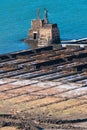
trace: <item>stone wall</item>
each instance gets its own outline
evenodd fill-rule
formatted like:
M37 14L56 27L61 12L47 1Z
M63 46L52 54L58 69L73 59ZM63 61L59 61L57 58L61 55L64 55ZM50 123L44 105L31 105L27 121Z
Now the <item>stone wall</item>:
M38 29L42 27L42 20L32 20L32 29L35 29L33 30Z
M52 29L50 28L41 28L39 34L40 32L39 37L38 44L39 44L42 45L40 44L47 45L50 43L51 43L52 35Z
M48 45L52 43L59 43L60 41L60 36L59 31L57 25L58 24L48 24L44 23L44 21L40 19L41 20L32 20L32 25L30 31L29 29L28 37L27 41L31 42L31 41L35 43L36 41L38 44L38 46L44 46Z
M53 43L57 43L60 42L60 36L59 31L57 26L56 26L52 28L52 41Z
M39 30L37 29L33 30L32 28L30 31L29 29L28 37L30 40L34 40L34 33L38 34L37 35L36 37L38 38L35 39L38 39L39 35Z

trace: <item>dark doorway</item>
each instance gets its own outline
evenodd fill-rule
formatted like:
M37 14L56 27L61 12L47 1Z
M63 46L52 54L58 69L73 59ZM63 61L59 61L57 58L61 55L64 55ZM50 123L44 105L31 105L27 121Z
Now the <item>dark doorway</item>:
M34 33L34 39L37 39L37 33Z

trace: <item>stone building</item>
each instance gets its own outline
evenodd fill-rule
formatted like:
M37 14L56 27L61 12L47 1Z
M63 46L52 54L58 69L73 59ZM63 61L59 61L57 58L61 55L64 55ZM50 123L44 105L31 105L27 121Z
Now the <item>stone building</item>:
M32 20L31 24L31 28L28 33L28 38L25 40L29 43L34 43L39 45L37 46L47 46L52 43L60 43L60 37L59 30L57 26L57 24L52 24L48 22L48 18L47 11L48 10L44 9L44 17L43 21L40 17L40 10L38 10L38 19L34 20Z

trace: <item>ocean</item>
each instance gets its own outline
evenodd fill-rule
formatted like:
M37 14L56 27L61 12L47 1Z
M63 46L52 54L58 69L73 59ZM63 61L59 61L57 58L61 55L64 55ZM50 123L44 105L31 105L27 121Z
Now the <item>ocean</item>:
M56 1L50 0L0 0L0 54L1 54L18 51L28 49L30 48L27 44L21 41L21 39L26 38L28 33L28 31L31 25L31 20L37 18L37 11L40 7L41 13L41 18L43 18L44 14L44 9L45 7L48 11L48 16L50 24L51 23L57 23L60 31L60 35L62 40L67 40L83 38L87 37L87 0L54 0Z

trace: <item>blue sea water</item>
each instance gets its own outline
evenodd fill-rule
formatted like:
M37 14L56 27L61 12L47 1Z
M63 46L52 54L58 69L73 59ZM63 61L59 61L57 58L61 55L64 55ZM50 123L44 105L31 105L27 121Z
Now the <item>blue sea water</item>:
M31 24L31 20L37 18L37 9L40 8L41 10L41 16L43 19L43 14L44 8L47 8L48 10L49 21L52 23L57 23L60 31L61 39L65 40L72 39L76 39L83 38L87 37L87 0L54 0L56 1L50 0L0 0L0 54L17 51L27 49L30 47L28 45L20 41L20 39L27 37L28 29L30 28Z

